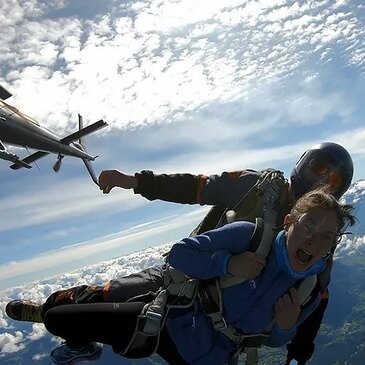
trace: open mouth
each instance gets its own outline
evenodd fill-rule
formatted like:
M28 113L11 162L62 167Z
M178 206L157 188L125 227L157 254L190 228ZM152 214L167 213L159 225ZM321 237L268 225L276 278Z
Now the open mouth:
M298 249L296 253L296 258L300 263L304 265L309 263L313 256L313 255L306 251L302 249Z

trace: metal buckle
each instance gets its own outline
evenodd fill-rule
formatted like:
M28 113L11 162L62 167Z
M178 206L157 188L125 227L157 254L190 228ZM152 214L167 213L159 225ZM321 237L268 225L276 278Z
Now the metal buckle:
M146 315L146 317L152 320L157 321L161 321L163 316L162 315L161 313L157 313L157 312L151 310L147 310Z
M213 323L214 329L219 331L220 330L227 328L227 324L223 316L220 316L220 318L216 320L212 317L212 321Z

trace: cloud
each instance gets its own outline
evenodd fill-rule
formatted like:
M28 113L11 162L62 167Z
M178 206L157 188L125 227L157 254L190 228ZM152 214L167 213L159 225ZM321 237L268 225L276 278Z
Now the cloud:
M29 339L31 341L35 341L40 339L46 335L48 333L44 325L42 324L36 323L32 325L32 331L28 336L27 334L27 339Z
M1 333L0 336L0 349L2 354L5 353L10 353L17 352L25 348L25 346L23 342L23 336L22 332L18 331L16 331L14 335L6 332L7 333Z
M8 326L8 322L7 317L5 311L5 307L7 302L9 298L6 297L6 300L5 298L1 298L0 307L0 328L7 328Z
M351 3L339 2L332 5L321 3L288 5L283 0L271 3L247 1L209 2L202 0L185 2L135 2L126 6L114 7L113 12L100 15L96 8L93 20L72 17L52 18L51 14L61 7L65 12L71 4L54 2L46 6L35 1L27 3L29 13L14 2L15 12L6 10L8 15L8 34L17 29L16 35L11 40L1 39L3 47L11 46L11 59L4 59L5 79L14 89L16 101L27 111L57 130L70 127L67 118L80 111L88 118L104 117L115 127L123 129L133 126L168 122L199 109L218 100L234 100L251 93L252 89L273 83L290 75L294 70L298 71L311 58L318 64L323 50L330 58L340 47L344 62L361 67L364 48L364 30Z
M37 303L43 303L50 294L55 291L78 285L87 284L101 284L112 278L120 277L134 273L152 266L163 264L162 254L168 250L170 246L169 243L155 248L151 248L132 254L85 267L71 273L66 273L44 280L0 291L0 299L3 305L9 300L18 298L31 300ZM16 328L12 327L6 332L0 334L0 358L7 353L13 353L18 352L24 349L30 341L38 341L45 336L47 332L43 324L33 324L31 329L26 328L21 332L17 330L17 323L9 320ZM33 360L37 361L43 358L44 354L39 353L34 356ZM56 337L51 337L50 341L60 344L61 339ZM0 316L0 324L3 323Z
M61 289L84 284L91 284L100 285L111 279L125 276L145 269L152 266L163 264L163 254L168 251L171 244L164 244L164 245L153 247L114 259L100 262L93 265L88 265L75 271L54 276L33 283L25 284L0 291L0 295L7 298L5 303L10 299L27 299L42 304L53 292ZM42 325L33 326L31 334L43 334Z
M44 353L46 354L37 354L32 357L32 360L35 361L40 361L45 358L47 357L47 358L49 357L49 353Z

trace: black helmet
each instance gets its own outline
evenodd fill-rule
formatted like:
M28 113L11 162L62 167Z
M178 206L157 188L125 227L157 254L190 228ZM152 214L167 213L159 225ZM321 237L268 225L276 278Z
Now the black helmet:
M345 148L338 144L330 142L325 142L316 145L307 150L300 158L295 165L291 174L291 181L293 190L296 197L298 197L317 186L321 184L329 184L334 190L333 195L338 199L346 192L350 185L353 175L353 164L351 156Z

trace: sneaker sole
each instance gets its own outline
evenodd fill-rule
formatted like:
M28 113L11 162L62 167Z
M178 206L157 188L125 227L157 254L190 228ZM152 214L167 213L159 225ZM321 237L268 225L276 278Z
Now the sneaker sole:
M5 312L8 317L13 320L18 321L36 323L43 323L43 320L35 319L28 319L18 318L13 314L11 308L10 310L12 303L14 306L14 303L19 303L23 301L21 300L15 300L8 303L7 304L5 308ZM39 304L32 302L30 302L36 306L40 305ZM27 304L22 304L25 305Z
M79 363L77 362L86 361L94 361L99 359L101 355L103 349L101 348L100 348L93 354L88 356L84 355L80 355L80 356L73 359L69 361L64 362L55 360L52 355L52 351L50 356L53 362L58 365L73 365Z

